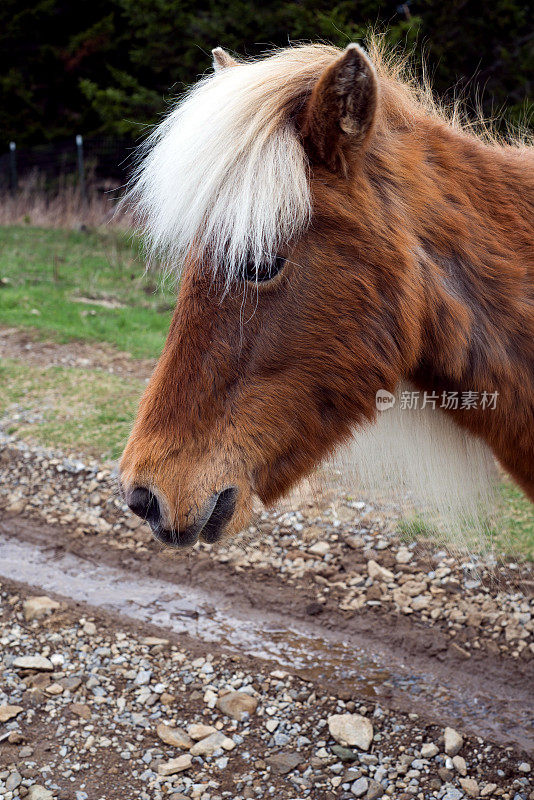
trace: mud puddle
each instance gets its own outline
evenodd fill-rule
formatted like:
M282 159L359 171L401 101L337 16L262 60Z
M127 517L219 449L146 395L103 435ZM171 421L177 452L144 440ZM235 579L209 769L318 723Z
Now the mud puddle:
M447 679L404 662L394 652L371 647L363 635L346 637L319 625L306 626L301 620L292 619L290 612L284 617L257 610L241 613L234 600L195 587L179 585L82 558L71 553L55 554L46 548L26 541L0 537L0 577L13 579L78 602L159 627L163 630L186 635L232 652L267 660L303 678L344 689L350 693L414 711L441 724L455 724L476 734L504 744L516 743L527 750L534 749L534 705L525 702L525 692L514 693L506 684L506 670L503 664L502 684L493 681L481 691L469 680L469 670L451 672Z

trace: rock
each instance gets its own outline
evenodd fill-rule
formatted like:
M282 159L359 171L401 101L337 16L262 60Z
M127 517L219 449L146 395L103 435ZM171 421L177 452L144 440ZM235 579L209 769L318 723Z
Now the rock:
M2 705L0 708L0 722L6 722L14 718L23 711L22 707L15 705Z
M402 564L406 564L410 562L413 558L413 554L407 547L401 546L397 552L395 559L396 558L397 563Z
M411 599L410 604L414 611L420 611L426 609L430 604L430 597L426 595L417 595Z
M456 754L452 759L453 764L456 771L462 776L467 776L467 768L466 763L464 758Z
M22 776L18 772L14 772L10 774L5 783L6 788L8 791L12 791L16 789L22 783Z
M330 551L330 546L328 542L324 541L320 541L312 545L308 548L308 552L317 555L323 556Z
M521 762L518 766L518 770L523 773L527 774L531 772L531 767L530 763L526 762Z
M141 643L150 647L159 646L167 646L169 643L169 639L157 637L151 637L145 637L141 639Z
M469 778L460 778L460 785L463 790L469 797L478 798L480 793L479 787L477 781L473 779Z
M334 745L331 749L334 754L343 762L352 762L358 759L358 754L351 749L344 747L340 745Z
M449 727L446 727L444 733L444 745L445 753L450 756L454 756L458 754L463 745L463 737L455 730Z
M13 666L18 669L25 669L39 671L53 671L53 664L49 659L39 655L33 656L24 656L15 658L13 662Z
M8 505L5 509L6 514L12 516L20 514L25 510L26 506L26 502L22 500L18 500Z
M384 788L378 781L374 780L370 780L368 790L364 800L377 800L384 795Z
M59 603L46 596L33 596L35 597L30 597L24 602L23 607L24 616L26 621L31 621L35 619L39 619L51 613L60 607Z
M26 796L26 800L54 800L53 792L38 784L35 784L30 787Z
M235 720L241 721L245 714L251 715L256 711L258 704L258 699L244 692L231 692L219 698L217 702L217 707L221 712Z
M235 746L234 741L217 730L216 732L198 742L191 747L190 752L192 756L205 755L210 755L217 750L221 748L227 750L232 750Z
M85 704L77 703L72 703L69 707L70 711L80 717L87 720L91 718L92 713L90 707Z
M279 753L265 759L265 762L271 767L273 771L280 775L284 775L295 769L302 763L303 759L301 756L296 753Z
M189 769L192 764L192 756L188 753L163 763L160 763L157 768L158 775L165 777L173 775Z
M193 739L188 736L186 732L178 728L173 728L163 723L157 725L156 731L159 738L166 744L183 749L190 749L193 744Z
M89 636L93 636L96 634L97 630L96 626L93 622L87 621L83 626L83 631Z
M402 590L404 594L410 597L415 597L419 595L425 591L426 587L426 583L423 579L422 581L411 579L402 584Z
M367 566L369 577L387 582L393 581L394 575L391 571L384 567L380 565L374 560L370 559L367 564Z
M218 732L216 728L212 726L201 723L194 723L189 725L187 729L187 733L192 739L196 741L204 739L213 734Z
M369 784L367 777L359 777L351 786L351 793L356 797L363 797L367 792Z
M58 683L52 683L44 689L46 693L52 696L58 696L62 694L64 690L62 685Z
M141 669L137 674L135 680L135 684L141 686L147 685L151 682L152 671L150 670Z
M452 786L448 787L446 792L443 796L442 800L462 800L463 795L462 791Z
M492 795L495 791L497 788L497 784L491 783L489 783L484 786L480 792L480 796L483 797L488 797Z
M433 743L424 743L421 748L421 757L427 759L432 758L439 753L439 748Z
M367 718L357 714L339 714L328 717L328 725L330 733L335 740L340 744L344 746L355 746L363 750L368 750L372 741L374 733L372 724Z

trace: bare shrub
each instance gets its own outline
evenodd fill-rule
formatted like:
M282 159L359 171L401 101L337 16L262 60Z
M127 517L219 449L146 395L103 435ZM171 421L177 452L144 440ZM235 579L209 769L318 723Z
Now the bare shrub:
M115 185L104 186L93 182L88 182L86 193L82 194L78 186L65 179L60 179L56 187L52 192L46 185L45 177L37 172L33 172L20 182L18 190L14 195L6 189L0 190L0 225L26 224L34 226L58 228L78 228L83 226L93 228L108 225L128 229L131 225L131 218L127 211L118 207L118 191Z

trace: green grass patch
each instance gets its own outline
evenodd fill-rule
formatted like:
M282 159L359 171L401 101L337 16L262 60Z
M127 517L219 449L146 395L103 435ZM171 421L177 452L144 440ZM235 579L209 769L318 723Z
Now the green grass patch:
M129 234L114 230L82 232L14 226L0 229L0 325L34 328L48 338L61 342L77 340L106 342L138 358L155 357L160 353L169 325L175 294L171 287L163 288L157 274L146 273L138 239Z
M534 513L532 504L518 487L505 477L498 486L495 510L483 531L479 525L465 524L456 535L449 535L436 523L419 515L400 521L398 528L402 540L408 543L426 539L447 547L456 545L474 553L479 553L491 549L497 554L502 554L518 559L534 560Z
M88 454L105 459L119 456L130 432L139 399L145 385L141 380L122 378L100 370L84 370L54 366L40 367L10 359L0 359L0 378L3 388L0 398L0 415L6 420L9 433L46 446L57 447L65 451Z

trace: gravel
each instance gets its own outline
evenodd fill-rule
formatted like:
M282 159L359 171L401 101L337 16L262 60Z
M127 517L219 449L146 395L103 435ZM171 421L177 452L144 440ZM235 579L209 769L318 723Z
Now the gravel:
M392 797L396 800L461 798L481 796L511 800L534 798L527 759L487 741L425 722L414 715L385 709L376 701L325 694L318 685L249 658L206 651L205 646L179 636L155 637L147 627L101 613L84 618L75 605L62 602L46 616L27 622L24 609L31 596L19 586L4 581L0 594L1 665L0 707L16 707L0 728L0 795L5 800L16 798L55 798L59 800L124 800L125 796L147 800L181 796L188 799L213 800L270 797L282 800L315 800ZM46 658L52 672L20 666ZM239 704L247 709L238 720L222 709L236 710ZM452 741L461 750L452 757L447 754ZM279 723L273 734L265 724L272 719Z

